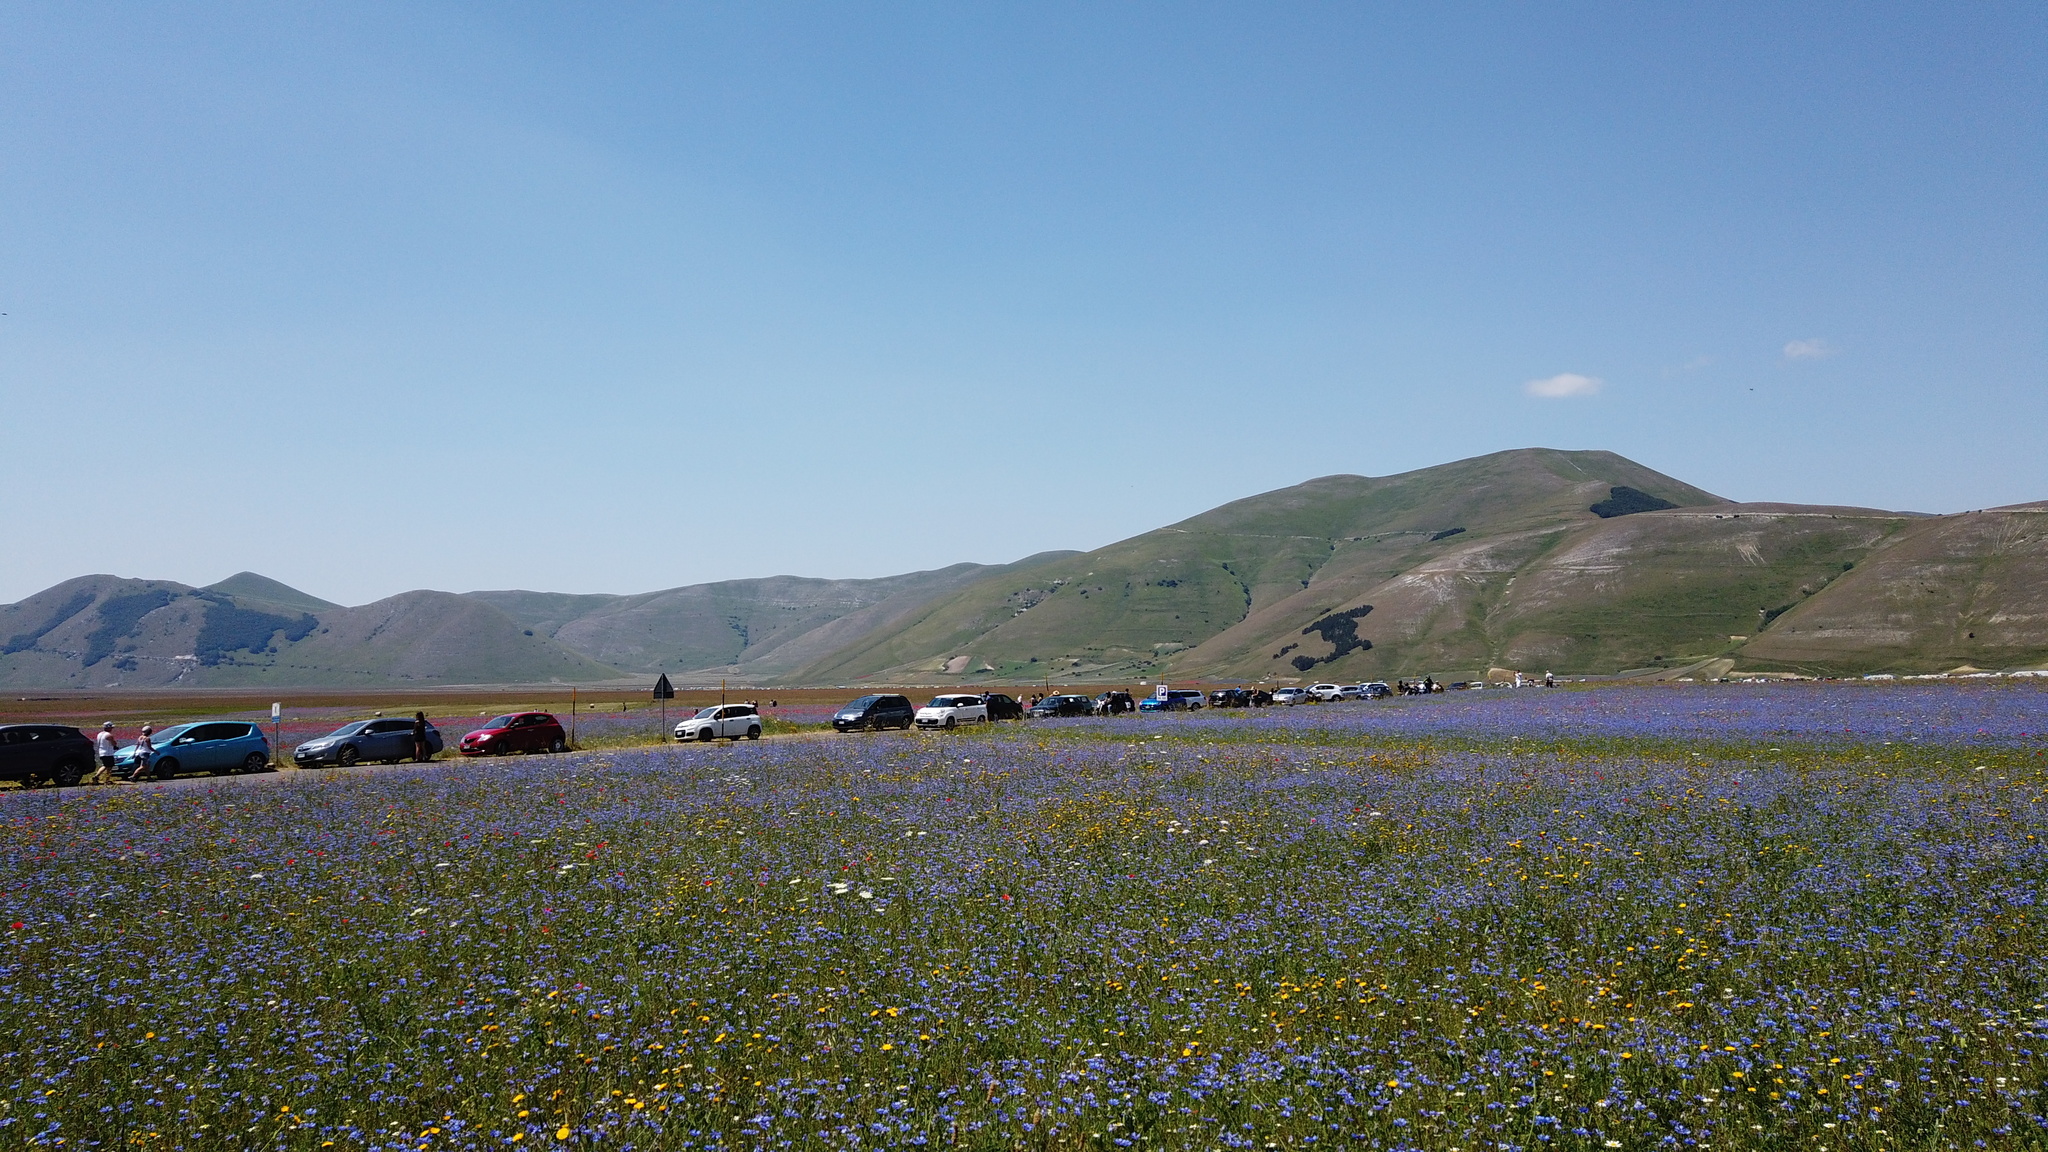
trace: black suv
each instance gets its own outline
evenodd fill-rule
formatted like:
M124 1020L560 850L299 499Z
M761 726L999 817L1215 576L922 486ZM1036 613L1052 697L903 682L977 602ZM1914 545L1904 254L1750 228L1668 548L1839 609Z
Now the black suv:
M916 710L907 697L899 695L867 695L853 701L839 709L832 717L832 725L837 731L872 730L877 731L890 727L906 729L912 728Z
M56 725L16 724L0 726L0 779L12 780L26 786L36 786L49 781L64 786L78 785L94 761L95 753L93 743L76 728Z
M1250 690L1235 688L1213 690L1209 697L1209 706L1213 708L1238 707L1252 707L1252 694Z
M1095 705L1093 699L1083 695L1063 694L1046 697L1030 709L1030 715L1036 718L1083 716L1093 715Z
M1026 709L1021 703L1002 693L984 693L982 697L990 721L1023 719Z

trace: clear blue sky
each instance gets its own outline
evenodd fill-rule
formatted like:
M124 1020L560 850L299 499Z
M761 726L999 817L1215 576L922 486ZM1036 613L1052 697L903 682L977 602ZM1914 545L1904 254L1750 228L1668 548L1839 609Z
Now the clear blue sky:
M1947 511L2048 498L2048 5L1248 5L385 5L11 4L0 10L0 479L6 493L0 601L96 570L205 583L248 568L351 604L416 587L630 591L773 572L856 577L1103 544L1238 497L1330 473L1387 474L1510 447L1606 448L1730 497Z

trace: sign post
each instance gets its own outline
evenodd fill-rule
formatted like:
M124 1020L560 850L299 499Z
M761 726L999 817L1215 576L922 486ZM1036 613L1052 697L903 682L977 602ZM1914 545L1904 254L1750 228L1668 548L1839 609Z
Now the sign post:
M277 768L281 763L281 702L274 702L271 706L271 718L273 723L272 760L272 766Z
M573 748L576 743L578 700L578 689L572 686L572 694L570 743Z
M1155 685L1154 698L1162 702L1168 700L1170 696L1169 684L1163 681Z
M667 701L674 698L675 693L671 683L665 673L661 673L653 689L653 698L661 704L661 739L665 744L669 739L669 731L666 721L665 707Z

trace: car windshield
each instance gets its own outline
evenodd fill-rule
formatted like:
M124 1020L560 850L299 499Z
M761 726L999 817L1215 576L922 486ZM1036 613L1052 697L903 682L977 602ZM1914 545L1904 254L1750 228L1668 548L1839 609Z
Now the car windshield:
M702 709L695 715L694 719L708 719L716 717L717 714L722 706L710 706Z
M151 736L152 742L159 745L169 742L187 733L197 726L196 723L171 727L154 732Z
M859 698L845 705L841 710L847 712L863 710L878 701L881 697L869 695Z
M357 721L345 725L329 734L329 738L345 737L357 734L367 727L369 721Z
M497 729L509 727L516 718L517 714L509 714L491 718L482 727L486 729Z

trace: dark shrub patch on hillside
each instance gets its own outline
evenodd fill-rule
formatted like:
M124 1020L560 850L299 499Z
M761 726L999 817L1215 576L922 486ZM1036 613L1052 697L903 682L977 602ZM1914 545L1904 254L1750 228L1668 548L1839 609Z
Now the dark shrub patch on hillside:
M1613 486L1610 490L1610 498L1590 506L1589 510L1603 518L1609 518L1643 512L1676 508L1673 503L1628 486Z
M53 615L39 628L18 635L9 640L4 647L0 647L0 655L11 654L30 649L47 634L76 615L91 603L95 594L89 590L81 590L59 607Z
M1462 533L1466 531L1465 527L1460 526L1443 530L1433 534L1430 538L1431 542L1439 541Z
M163 589L152 589L147 591L111 597L99 605L100 624L87 638L87 648L83 656L83 665L91 666L112 653L117 642L131 633L144 615L170 603L174 597L170 591Z
M292 617L246 609L227 602L215 601L208 605L205 618L195 643L195 654L202 665L212 666L221 663L228 653L241 650L256 651L268 648L274 635L282 630L286 642L296 642L311 633L318 621L308 613Z
M1317 664L1334 661L1353 651L1367 650L1372 647L1371 641L1357 636L1357 621L1374 610L1371 604L1347 611L1329 614L1313 622L1301 631L1303 636L1315 632L1333 646L1333 653L1320 659L1305 655L1295 657L1291 662L1298 670L1305 672Z

